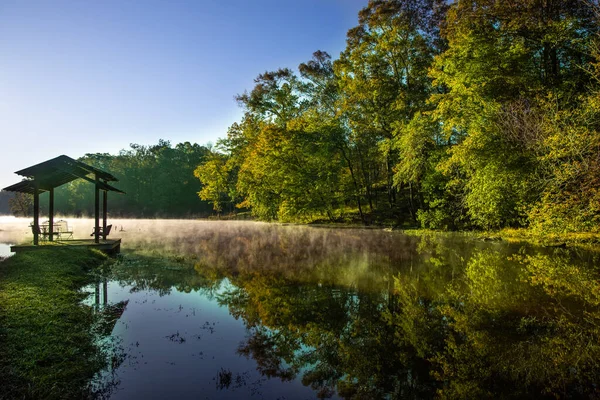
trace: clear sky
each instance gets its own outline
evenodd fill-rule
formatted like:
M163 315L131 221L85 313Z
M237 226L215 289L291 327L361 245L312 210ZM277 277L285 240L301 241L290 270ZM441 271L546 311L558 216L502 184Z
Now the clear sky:
M63 154L76 158L88 153L101 152L116 153L131 143L156 144L160 138L176 143L186 141L206 144L226 135L227 127L240 118L241 112L234 100L235 95L253 87L253 79L260 73L282 67L296 68L299 63L309 60L315 50L325 50L336 59L344 48L346 31L356 25L358 11L366 5L367 0L217 0L54 1L1 0L0 9L0 189L22 179L14 171Z

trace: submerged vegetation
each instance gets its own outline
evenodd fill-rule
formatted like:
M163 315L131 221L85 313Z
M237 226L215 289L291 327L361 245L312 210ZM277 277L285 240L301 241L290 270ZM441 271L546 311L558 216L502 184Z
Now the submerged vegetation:
M81 287L92 282L91 272L107 259L101 253L58 248L18 254L0 262L0 378L1 384L0 399L29 398L60 399L79 399L88 397L90 378L107 364L105 357L98 347L92 327L97 318L91 307L80 304L87 295L80 291Z

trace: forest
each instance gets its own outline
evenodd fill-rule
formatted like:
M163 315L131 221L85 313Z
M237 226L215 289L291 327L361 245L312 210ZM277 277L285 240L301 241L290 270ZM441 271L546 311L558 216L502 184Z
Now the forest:
M319 50L295 72L287 67L259 74L252 89L236 97L244 113L195 172L203 184L200 197L212 203L217 213L237 206L250 209L261 220L300 221L360 219L365 224L394 220L397 225L416 223L434 229L495 229L505 227L528 227L538 231L597 231L600 214L600 68L597 1L562 0L476 1L417 0L389 1L372 0L359 14L358 25L347 32L347 46L337 60Z
M104 153L87 154L78 160L109 172L120 180L114 184L126 194L109 193L108 204L109 215L121 217L186 217L207 216L211 214L211 206L198 198L198 192L202 187L200 183L194 176L194 171L210 152L210 148L186 142L173 146L169 141L159 140L159 144L146 146L132 143L129 150L122 150L116 155ZM79 179L59 187L55 191L55 209L60 215L79 216L94 216L94 185ZM33 200L31 195L16 193L6 201L8 192L0 192L0 215L4 206L16 216L32 216ZM48 205L48 195L44 194L39 198L42 215L46 212Z
M600 62L599 9L598 0L478 0L466 1L426 0L371 0L358 16L358 25L348 31L346 48L335 60L327 52L317 51L295 70L286 67L258 75L253 88L235 96L244 114L213 147L187 143L173 145L163 140L152 146L133 145L117 154L88 154L80 160L109 171L121 179L117 186L128 194L110 198L112 215L147 217L222 216L249 210L255 219L286 222L353 222L452 230L525 227L538 232L597 232L600 228ZM93 191L87 182L73 182L57 192L57 210L74 215L91 214Z

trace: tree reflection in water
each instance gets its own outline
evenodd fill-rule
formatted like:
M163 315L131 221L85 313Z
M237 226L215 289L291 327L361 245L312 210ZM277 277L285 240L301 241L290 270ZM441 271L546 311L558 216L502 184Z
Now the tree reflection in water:
M323 398L337 394L345 398L398 398L559 397L564 398L597 397L600 353L600 287L597 255L566 249L544 249L504 244L486 244L451 235L414 237L380 231L314 229L251 224L251 229L206 230L180 244L171 257L163 253L129 256L113 268L114 278L143 289L153 289L165 294L172 290L204 292L226 307L234 318L242 319L251 333L238 349L239 354L255 359L259 373L286 381L298 378Z

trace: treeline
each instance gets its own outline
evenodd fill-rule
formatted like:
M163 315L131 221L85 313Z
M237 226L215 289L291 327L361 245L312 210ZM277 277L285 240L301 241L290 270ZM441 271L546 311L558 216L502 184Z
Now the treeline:
M598 230L600 214L600 62L597 0L521 0L517 1L373 0L359 14L359 24L347 33L347 47L336 61L319 50L295 72L286 68L260 74L253 89L236 97L245 112L195 172L202 183L201 198L210 201L218 213L233 205L249 208L259 219L287 221L337 220L355 217L366 223L389 221L442 229L520 227L561 231Z
M14 193L4 191L0 191L0 215L11 215L11 207L10 200L14 197Z
M176 217L207 216L212 212L209 203L198 200L198 193L202 186L194 176L194 170L205 158L210 151L207 147L187 142L172 146L169 141L160 140L158 144L148 146L132 144L128 150L122 150L116 155L104 153L87 154L78 160L113 174L120 181L110 184L127 193L123 195L109 191L108 198L108 211L111 216L132 217ZM94 185L86 181L79 179L59 187L55 191L55 211L62 214L80 216L91 216L94 212ZM48 196L43 194L40 199L42 213L46 213Z

